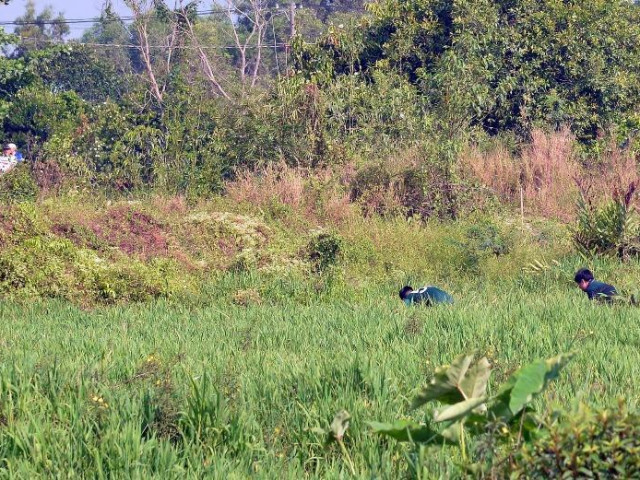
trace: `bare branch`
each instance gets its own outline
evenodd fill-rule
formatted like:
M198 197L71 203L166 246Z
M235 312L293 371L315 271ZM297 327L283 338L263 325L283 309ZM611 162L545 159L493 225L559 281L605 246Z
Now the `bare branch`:
M145 0L125 0L125 4L130 8L133 13L135 27L139 37L140 46L138 47L140 51L151 88L151 93L161 105L164 97L161 90L152 65L147 26L149 13L152 7L147 5Z
M196 48L206 77L215 89L214 92L217 95L221 95L230 100L229 96L220 84L214 73L208 57L201 46L197 36L194 31L192 22L189 19L183 8L182 14L184 15L185 21L189 30L189 35L193 44Z
M257 30L257 57L254 66L252 76L251 87L254 88L256 83L260 66L261 66L263 42L266 30L266 20L262 6L262 2L259 0L250 0L255 14L255 26Z

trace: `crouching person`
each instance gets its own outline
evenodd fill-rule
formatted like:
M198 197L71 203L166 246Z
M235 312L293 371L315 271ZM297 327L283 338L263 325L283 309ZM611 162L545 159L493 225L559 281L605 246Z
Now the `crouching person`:
M585 268L577 271L575 275L574 279L579 288L586 293L590 300L598 300L608 302L613 301L613 297L618 294L614 286L595 280L592 272Z
M446 292L434 286L425 286L415 291L411 286L405 286L400 290L399 295L401 299L406 305L421 304L429 306L440 304L453 304L453 297Z

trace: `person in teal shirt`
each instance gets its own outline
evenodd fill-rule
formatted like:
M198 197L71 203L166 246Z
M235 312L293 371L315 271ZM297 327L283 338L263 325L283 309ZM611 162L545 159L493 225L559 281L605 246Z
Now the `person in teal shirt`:
M421 304L429 306L440 304L453 304L453 298L451 295L435 286L425 286L415 291L411 286L407 285L400 290L399 295L400 297L406 305Z
M589 300L597 300L610 303L618 293L614 286L595 280L593 274L589 269L583 268L576 272L574 279L579 288L587 294Z

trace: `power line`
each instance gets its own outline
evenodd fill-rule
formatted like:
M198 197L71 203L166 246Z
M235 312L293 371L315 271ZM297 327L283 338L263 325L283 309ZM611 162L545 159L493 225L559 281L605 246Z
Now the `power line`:
M233 45L212 45L206 46L179 45L175 46L163 45L149 45L148 48L157 48L166 49L168 48L190 50L207 49L219 49L223 50L242 49L263 49L284 48L292 46L287 43L274 43L276 44L252 45L243 46ZM76 46L98 47L117 48L127 48L140 49L141 45L129 44L94 43L82 42L74 42L67 45Z
M25 21L14 20L12 21L0 21L0 26L15 26L38 25L49 25L94 23L98 23L102 21L102 17L96 17L94 18L77 19L49 20ZM247 15L247 13L239 9L213 9L209 10L196 11L194 15L200 16L227 13L231 13L235 15ZM115 17L112 19L106 19L110 22L124 21L131 21L135 20L135 16L122 16L120 17ZM263 9L259 12L282 12L287 10L279 7L274 8Z
M265 49L290 48L292 43L282 42L276 42L265 44L256 44L243 46L237 45L202 45L198 46L192 45L149 45L148 48L159 49L166 49L197 50L201 49L206 50L223 50L246 49L250 50L255 49ZM107 43L85 42L72 41L61 45L66 45L72 47L93 47L114 48L139 49L143 46L134 44ZM32 37L20 37L21 42L26 43L42 44L53 43ZM304 41L304 45L313 45L317 43L313 41L318 39L310 38L311 41Z

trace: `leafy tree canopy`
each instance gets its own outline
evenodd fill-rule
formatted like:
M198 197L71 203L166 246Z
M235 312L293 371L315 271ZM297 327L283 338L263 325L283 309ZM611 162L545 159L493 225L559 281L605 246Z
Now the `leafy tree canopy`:
M368 6L372 16L354 32L346 33L331 31L318 46L302 46L298 49L297 68L305 76L321 82L355 72L370 80L374 71L398 72L419 89L431 109L456 122L484 127L489 132L512 130L525 133L536 123L559 125L569 123L581 139L587 141L596 138L602 129L637 112L640 96L640 8L625 0L568 1L553 0L381 0Z

